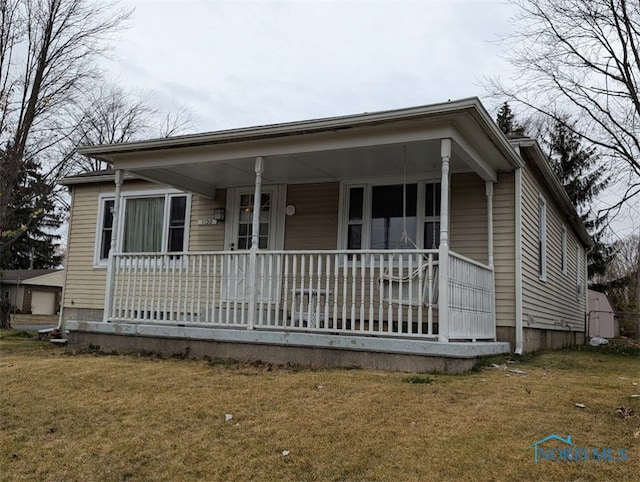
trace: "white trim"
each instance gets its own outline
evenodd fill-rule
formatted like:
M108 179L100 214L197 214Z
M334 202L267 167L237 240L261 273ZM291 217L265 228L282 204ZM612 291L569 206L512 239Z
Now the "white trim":
M539 194L538 199L538 268L539 281L547 282L547 204L545 199L542 194Z
M262 193L271 193L272 197L271 203L272 203L270 234L268 244L268 250L280 250L284 248L284 239L285 217L287 186L282 184L272 185L264 185L260 188ZM239 199L242 194L255 194L255 186L249 186L245 187L233 187L227 188L225 233L224 240L224 250L238 249L234 246L232 249L231 245L237 239L239 218Z
M169 231L168 220L170 213L170 201L171 197L184 196L187 198L185 211L184 244L184 252L189 250L191 207L193 194L172 188L168 189L164 189L158 189L136 190L121 192L122 205L120 207L123 213L119 218L119 223L115 218L113 221L114 228L118 222L117 229L118 234L117 239L116 252L121 252L122 246L122 237L127 199L137 199L147 197L160 197L164 196L166 200L164 210L163 226L162 253L166 253L168 245L168 235ZM110 200L115 200L115 193L100 193L98 196L98 213L95 232L93 268L103 269L108 267L108 259L100 259L105 201ZM111 246L112 251L115 246Z
M373 187L381 186L402 185L406 182L403 177L387 177L385 178L365 178L340 182L339 193L339 203L337 249L347 249L347 243L349 216L349 188L363 187L363 213L361 250L370 249L372 195ZM406 181L407 185L416 184L417 189L416 196L417 200L416 213L416 232L414 242L418 247L424 246L424 225L427 221L441 223L441 216L431 216L427 219L424 206L426 201L426 184L441 184L441 178L434 175L428 176L407 176ZM427 247L426 249L432 249L432 247Z
M561 271L565 276L568 272L568 261L567 242L568 234L566 226L562 225L561 230Z

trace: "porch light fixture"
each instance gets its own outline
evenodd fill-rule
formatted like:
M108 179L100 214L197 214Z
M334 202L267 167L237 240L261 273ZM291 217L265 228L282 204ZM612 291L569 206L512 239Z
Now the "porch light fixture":
M213 219L221 222L225 220L225 208L217 208L213 210Z

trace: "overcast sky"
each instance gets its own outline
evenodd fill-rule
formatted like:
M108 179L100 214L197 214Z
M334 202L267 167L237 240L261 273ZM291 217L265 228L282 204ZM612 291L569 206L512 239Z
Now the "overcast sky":
M514 7L506 0L353 0L349 1L307 0L286 1L266 0L120 0L124 7L135 9L127 29L117 37L111 59L103 65L113 80L136 92L151 94L158 107L166 111L186 107L192 114L191 132L199 132L317 118L423 105L478 95L493 116L499 103L489 99L483 85L487 77L510 78L510 65L501 58L506 47L497 40L511 32ZM615 223L619 236L631 233L638 211L625 209Z
M290 1L263 0L259 1L187 1L127 0L122 5L136 8L127 30L118 37L112 59L106 67L116 81L135 90L153 93L163 109L185 106L194 114L193 131L205 131L422 105L484 94L481 84L483 77L505 73L509 66L498 56L501 48L495 41L499 35L508 33L512 7L504 1L477 0L353 1L304 0Z

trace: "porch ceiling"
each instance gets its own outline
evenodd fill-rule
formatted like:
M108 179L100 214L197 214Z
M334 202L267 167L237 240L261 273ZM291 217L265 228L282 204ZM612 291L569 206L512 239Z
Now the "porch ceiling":
M463 101L387 112L253 128L118 145L81 148L79 152L110 161L115 169L123 169L145 178L206 196L214 196L216 188L253 185L255 159L259 156L264 158L263 182L268 183L301 183L336 181L363 178L415 177L439 177L441 161L441 139L451 139L452 149L450 164L451 172L476 172L482 179L495 181L498 171L512 170L518 163L518 157L492 122L476 98Z
M263 177L263 182L273 184L284 183L288 184L337 181L367 178L388 178L402 176L406 172L408 178L419 178L439 177L441 161L439 140L430 140L403 144L332 150L326 151L276 155L265 158ZM255 157L246 157L221 161L214 161L156 168L134 168L128 170L142 177L165 183L204 195L209 195L217 187L251 186L255 179ZM450 167L452 172L470 172L469 160L465 162L465 152L458 144L454 143Z

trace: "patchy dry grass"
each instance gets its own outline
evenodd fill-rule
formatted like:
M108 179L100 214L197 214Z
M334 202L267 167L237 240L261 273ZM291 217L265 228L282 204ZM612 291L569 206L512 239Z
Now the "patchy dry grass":
M640 411L640 400L629 396L640 391L640 357L596 352L563 351L545 354L505 367L525 371L526 375L501 369L486 369L462 376L440 376L408 378L406 374L358 370L303 370L259 364L237 364L225 360L201 361L106 355L96 353L74 354L28 338L1 333L0 346L0 480L89 481L216 480L632 480L640 472L640 419L632 414ZM624 462L541 462L534 465L532 443L552 433L571 437L579 447L625 447L629 458ZM622 419L616 411L621 407L628 409ZM233 420L225 421L225 414L233 414Z
M58 315L43 315L21 314L11 314L11 327L18 328L22 325L57 325L59 317Z

